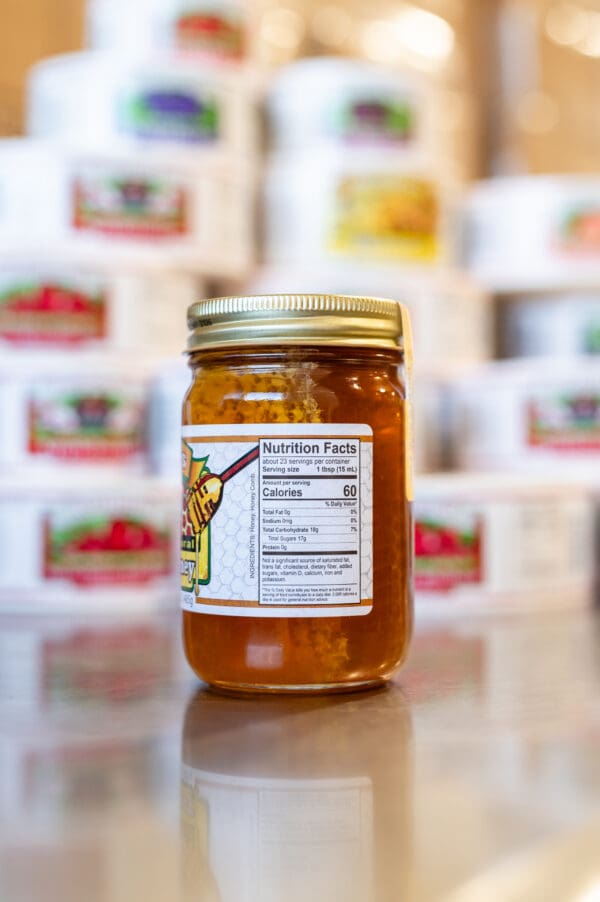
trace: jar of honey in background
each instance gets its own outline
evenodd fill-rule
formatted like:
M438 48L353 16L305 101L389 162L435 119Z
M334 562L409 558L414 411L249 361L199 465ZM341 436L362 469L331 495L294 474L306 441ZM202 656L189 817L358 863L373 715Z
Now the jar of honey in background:
M412 501L409 392L411 349L409 321L404 307L395 301L355 297L298 294L210 299L194 304L188 312L190 365L194 379L184 400L182 457L184 489L181 570L184 645L189 662L198 676L217 689L240 692L317 692L357 690L387 681L406 656L412 628Z

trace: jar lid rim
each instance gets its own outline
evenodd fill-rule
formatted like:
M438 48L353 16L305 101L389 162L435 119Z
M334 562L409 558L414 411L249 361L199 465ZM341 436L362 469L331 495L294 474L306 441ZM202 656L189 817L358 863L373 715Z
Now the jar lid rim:
M399 301L384 298L333 294L291 293L286 294L244 295L202 299L189 307L187 319L190 333L187 348L189 352L205 349L253 344L344 346L402 349L404 345L404 326L407 311Z

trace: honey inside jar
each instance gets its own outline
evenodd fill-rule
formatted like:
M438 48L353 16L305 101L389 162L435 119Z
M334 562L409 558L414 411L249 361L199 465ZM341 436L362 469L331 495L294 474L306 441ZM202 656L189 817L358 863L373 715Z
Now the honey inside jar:
M297 322L302 333L309 318L298 301L282 317L277 295L265 306L278 343L266 329L260 298L251 299L254 317L236 309L235 299L226 299L234 312L210 316L201 302L190 311L192 384L183 404L184 512L182 542L182 593L184 644L190 665L203 680L219 689L241 691L345 691L375 685L388 679L406 656L412 625L412 529L407 452L408 406L404 372L399 304L348 298L340 316L316 310L309 322L314 344L293 330Z

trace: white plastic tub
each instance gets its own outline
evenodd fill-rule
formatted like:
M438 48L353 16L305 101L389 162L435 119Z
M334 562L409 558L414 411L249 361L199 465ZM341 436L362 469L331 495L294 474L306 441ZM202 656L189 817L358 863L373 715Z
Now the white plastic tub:
M108 253L115 270L120 264L161 265L203 273L235 276L244 272L252 259L253 197L251 173L240 165L234 167L193 163L165 154L153 154L151 158L130 154L103 154L66 150L51 142L13 139L0 142L0 245L3 255L39 252L50 258L70 255L73 261L83 258L92 265L106 263Z
M226 156L255 158L257 150L257 118L251 80L240 73L201 68L168 56L138 60L129 56L86 52L55 57L40 62L30 71L28 83L28 133L37 138L55 138L72 146L98 150L134 152L143 150L145 154L161 148L173 155L187 155L203 162L212 158L222 161Z
M253 51L253 33L252 6L245 0L126 0L89 0L87 7L87 39L91 47L104 50L145 51L171 51L199 63L212 62L237 63Z
M467 204L466 245L466 261L471 270L486 283L491 290L513 292L571 287L596 281L600 278L600 179L589 176L550 176L541 175L492 179L473 188Z
M279 70L272 85L268 106L273 146L279 150L314 150L316 144L336 144L349 152L361 148L383 148L398 151L431 151L431 133L432 125L431 92L412 75L379 67L356 59L314 57L292 63Z
M186 310L203 292L202 282L193 276L160 267L110 269L106 266L93 268L34 256L0 257L0 350L41 350L62 353L66 350L93 349L112 350L116 349L154 351L158 353L178 353L184 345L186 336Z
M415 581L417 618L454 611L498 609L509 612L537 607L545 609L590 605L593 600L595 572L594 499L592 492L584 486L566 482L559 471L546 478L513 475L449 474L422 477L417 480L415 496Z
M154 367L151 361L119 357L76 354L44 356L7 353L0 359L0 471L31 473L37 469L53 478L57 471L88 470L91 481L99 474L117 474L128 471L144 472L148 467L148 406L150 378Z
M63 610L119 612L170 605L175 596L180 498L174 488L150 478L113 480L78 478L72 475L59 479L32 473L20 478L0 478L0 609L24 613Z
M429 267L452 261L454 236L451 219L451 191L441 185L428 166L418 160L400 159L392 152L374 155L365 149L352 154L325 150L316 154L282 154L271 158L265 174L265 235L264 258L267 263L292 263L305 266L336 261L375 261Z
M571 356L581 354L600 355L600 289L596 292L582 290L581 292L517 296L507 299L500 307L503 350L507 356Z
M452 429L453 458L460 468L480 470L523 469L539 472L541 468L579 474L589 472L600 483L600 361L586 358L559 361L539 358L534 360L499 361L471 370L451 385L449 395Z
M488 360L493 354L493 309L491 299L470 279L462 273L451 270L421 274L408 273L393 266L347 263L309 267L266 267L257 271L249 282L248 292L252 294L306 292L373 296L397 299L409 308L413 334L415 358L419 366L438 365L450 362L474 362Z

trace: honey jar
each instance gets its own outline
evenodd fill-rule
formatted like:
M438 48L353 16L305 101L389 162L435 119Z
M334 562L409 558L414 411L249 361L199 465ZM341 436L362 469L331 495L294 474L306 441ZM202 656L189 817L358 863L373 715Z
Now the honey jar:
M410 383L411 357L410 325L405 308L395 301L361 297L298 294L210 299L196 303L188 310L188 351L193 380L184 400L182 455L184 495L181 555L181 583L184 643L188 661L199 677L215 688L235 692L317 692L357 690L386 682L406 657L412 626L412 513Z

